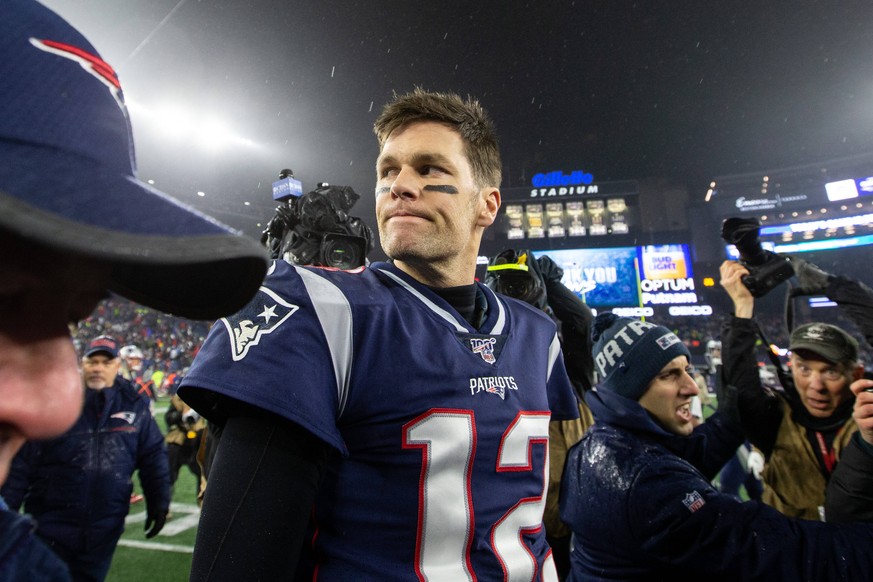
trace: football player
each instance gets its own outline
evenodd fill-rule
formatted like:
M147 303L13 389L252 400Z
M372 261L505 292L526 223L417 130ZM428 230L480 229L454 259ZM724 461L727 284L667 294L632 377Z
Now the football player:
M565 370L553 321L532 306L497 294L473 278L482 233L495 220L500 204L500 159L493 125L477 101L418 89L387 105L374 125L381 149L376 165L376 216L382 247L392 262L376 262L351 272L299 266L276 260L256 298L242 311L215 324L179 391L182 398L223 430L209 477L193 560L191 579L312 579L314 571L322 579L438 579L442 580L557 579L542 523L547 482L549 421L577 416L576 399Z

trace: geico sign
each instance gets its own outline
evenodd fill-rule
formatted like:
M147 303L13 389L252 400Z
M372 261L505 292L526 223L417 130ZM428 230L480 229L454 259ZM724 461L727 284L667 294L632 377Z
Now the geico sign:
M669 315L674 316L697 316L712 315L713 312L711 306L707 305L690 305L686 306L669 306L668 311Z
M654 315L654 310L650 307L635 307L631 308L613 308L611 312L621 317L650 317Z

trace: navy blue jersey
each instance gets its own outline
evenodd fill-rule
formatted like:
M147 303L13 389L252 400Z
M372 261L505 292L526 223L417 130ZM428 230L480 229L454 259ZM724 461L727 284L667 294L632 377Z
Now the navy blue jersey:
M556 579L541 521L548 476L548 422L577 417L576 398L567 377L553 321L527 304L501 296L480 284L488 303L487 317L477 331L440 297L392 265L380 262L354 273L294 266L276 261L255 299L242 311L215 324L182 386L215 391L270 411L299 424L343 453L329 468L318 495L312 518L313 542L305 561L326 579L343 578L473 580L519 580Z

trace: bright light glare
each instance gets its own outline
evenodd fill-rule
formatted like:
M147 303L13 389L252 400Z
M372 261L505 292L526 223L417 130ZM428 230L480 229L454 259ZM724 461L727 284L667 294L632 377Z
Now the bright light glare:
M178 139L183 139L194 129L194 123L189 113L179 108L171 106L167 106L155 112L153 122L158 130L167 137Z
M234 137L231 131L220 120L214 119L208 119L195 129L199 143L205 148L214 150L223 147L232 141Z
M231 145L247 147L257 147L253 140L237 135L230 126L217 116L198 113L175 104L166 104L150 110L139 103L135 103L128 101L128 107L136 114L138 118L147 121L149 127L160 134L162 138L187 144L195 143L207 151L216 151Z

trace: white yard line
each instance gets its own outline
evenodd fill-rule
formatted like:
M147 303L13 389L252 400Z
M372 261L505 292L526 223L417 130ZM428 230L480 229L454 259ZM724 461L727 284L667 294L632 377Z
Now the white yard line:
M132 548L152 550L181 553L193 553L193 547L174 544L167 544L155 542L128 540L121 539L118 543L119 546L132 547Z
M200 513L199 507L195 504L171 503L170 511L173 517L167 521L164 527L158 535L168 537L176 535L186 530L193 529L197 527L199 521ZM126 526L137 524L145 522L147 516L145 510L145 506L141 506L142 510L135 513L130 513L125 519ZM122 545L128 545L144 543L148 544L153 542L129 542L125 544L118 542Z

